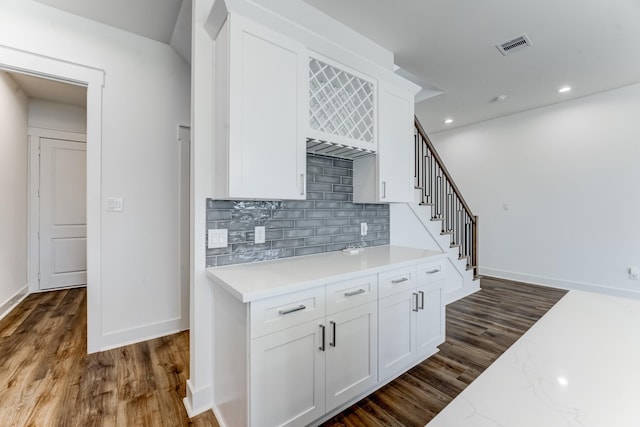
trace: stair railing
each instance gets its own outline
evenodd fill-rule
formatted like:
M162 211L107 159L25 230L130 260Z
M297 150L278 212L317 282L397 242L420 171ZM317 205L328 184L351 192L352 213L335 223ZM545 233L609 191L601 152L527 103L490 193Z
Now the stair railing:
M441 222L441 235L450 235L451 241L449 246L458 248L459 259L466 259L466 270L473 270L474 277L478 277L478 258L477 239L478 217L474 215L459 190L420 123L416 116L415 121L415 172L416 188L421 190L420 204L431 206L431 220Z

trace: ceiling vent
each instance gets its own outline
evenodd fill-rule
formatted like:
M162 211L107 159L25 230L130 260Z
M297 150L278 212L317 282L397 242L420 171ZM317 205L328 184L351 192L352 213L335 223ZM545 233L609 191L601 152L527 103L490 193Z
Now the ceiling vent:
M524 34L514 39L497 45L496 46L501 53L506 56L507 55L523 49L532 45L531 41L526 34Z

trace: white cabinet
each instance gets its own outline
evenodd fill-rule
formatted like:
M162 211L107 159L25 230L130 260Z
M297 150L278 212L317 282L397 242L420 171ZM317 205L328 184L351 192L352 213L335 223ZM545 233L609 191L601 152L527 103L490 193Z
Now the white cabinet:
M425 258L413 259L409 262L379 263L381 250L372 250L367 258L338 258L337 262L377 265L355 275L350 274L348 269L338 268L344 280L330 277L290 283L291 290L252 298L238 289L247 289L243 284L256 273L286 281L286 274L296 274L308 260L328 259L325 254L285 263L276 261L244 265L239 273L237 287L229 283L214 286L214 387L215 411L222 425L255 426L303 426L316 423L361 398L435 352L444 337L444 314L442 305L443 261L426 262ZM225 267L221 267L213 280L223 280ZM264 281L260 287L263 291L269 288Z
M306 73L308 57L304 46L297 42L237 14L230 14L216 37L215 50L214 102L213 199L305 199L306 148L304 121L307 117L308 94Z
M255 337L250 344L251 386L250 399L252 425L304 425L362 394L377 384L377 276L373 274L290 294L258 301L250 306L252 324L250 336Z
M381 275L381 290L383 289L382 280L388 282L386 296L381 295L379 302L379 374L380 380L392 377L437 351L437 346L444 341L445 316L442 295L443 285L441 263L427 263L414 268L413 272L399 270Z
M323 338L324 326L322 322L309 322L255 339L251 344L251 374L250 381L251 425L260 426L305 425L325 414L325 396L324 392L325 370L325 353L320 350Z
M378 150L377 155L354 159L354 202L360 203L369 202L373 203L382 202L415 202L414 191L414 133L413 129L414 111L414 98L413 94L381 81L379 85L378 108Z
M317 141L327 141L331 143L345 145L371 151L375 151L377 147L376 122L376 81L367 76L316 54L312 54L309 59L309 129L306 136Z

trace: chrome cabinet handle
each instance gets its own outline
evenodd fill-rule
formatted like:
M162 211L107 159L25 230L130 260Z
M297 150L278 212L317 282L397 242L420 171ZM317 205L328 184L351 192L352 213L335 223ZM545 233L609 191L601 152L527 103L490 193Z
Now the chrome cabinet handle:
M363 289L359 289L356 291L348 292L344 293L345 298L346 297L349 297L364 293L367 292Z
M292 308L290 309L284 310L280 310L277 312L281 315L285 315L302 310L306 309L306 306L304 305L300 305L297 307Z
M418 295L417 293L413 293L413 294L415 301L415 308L411 310L418 313Z
M334 321L330 321L330 323L332 327L332 340L329 344L330 346L335 347L336 347L336 324Z
M424 309L424 293L423 291L419 291L420 297L421 297L419 309L425 310Z
M383 181L382 184L382 197L383 199L387 197L386 194L386 181Z
M321 324L319 326L321 329L322 338L321 339L321 345L319 348L320 351L325 351L325 326Z
M305 193L305 174L300 174L300 195L304 195Z
M434 274L440 272L440 269L435 269L427 271L426 270L426 274Z
M393 280L391 282L392 284L396 284L408 281L409 279L405 277L402 277L404 278Z

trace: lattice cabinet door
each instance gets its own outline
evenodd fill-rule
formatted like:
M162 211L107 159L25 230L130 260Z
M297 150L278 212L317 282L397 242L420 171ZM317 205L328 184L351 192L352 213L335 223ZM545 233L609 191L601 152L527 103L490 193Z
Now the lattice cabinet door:
M332 64L328 60L309 57L309 128L308 137L320 141L326 141L374 151L377 147L376 128L376 82L357 72Z

